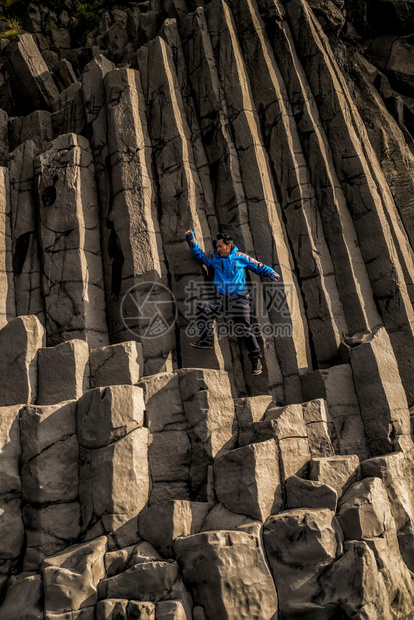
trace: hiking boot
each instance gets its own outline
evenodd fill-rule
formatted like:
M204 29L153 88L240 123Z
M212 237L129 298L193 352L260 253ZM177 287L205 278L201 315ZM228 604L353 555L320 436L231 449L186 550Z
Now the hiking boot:
M213 349L213 341L211 340L205 340L201 339L193 343L190 343L191 345L192 346L196 348L207 349Z
M262 362L260 358L254 358L252 361L252 375L258 375L262 373Z

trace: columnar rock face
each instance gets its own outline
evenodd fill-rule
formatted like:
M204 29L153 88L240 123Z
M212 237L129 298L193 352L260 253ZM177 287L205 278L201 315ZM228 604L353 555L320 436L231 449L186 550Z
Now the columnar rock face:
M255 620L330 620L346 618L406 620L414 608L414 476L412 430L414 403L413 117L411 18L401 2L338 2L311 0L154 0L117 6L112 0L86 18L95 21L90 33L81 33L84 7L68 0L61 12L48 0L32 3L2 3L0 15L0 219L0 620ZM230 234L238 249L281 273L277 282L246 271L251 298L251 321L263 354L263 373L252 376L245 343L233 332L233 316L218 317L211 350L189 346L197 338L196 303L213 294L213 270L193 257L183 234L190 228L209 257L218 230Z
M39 241L42 253L42 285L45 298L47 331L49 342L56 343L78 336L93 346L108 344L104 307L104 296L98 220L98 211L92 155L87 140L70 133L57 138L48 149L36 159L35 168L40 220Z
M36 233L37 223L34 195L34 160L40 150L32 140L27 140L10 153L8 161L10 184L11 229L13 253L13 269L16 303L16 316L33 314L37 315L40 321L44 324L44 303L41 288L41 271L37 237Z
M2 298L0 309L0 325L3 326L16 316L16 310L12 263L12 242L10 220L10 213L11 209L10 202L10 185L8 168L0 167L0 217L1 251L0 255L1 259L0 267L0 271Z
M22 91L26 94L21 102L20 100L21 109L29 112L38 109L48 109L59 92L48 69L46 64L41 55L34 39L30 34L24 34L17 40L10 42L8 50L8 68L11 78L12 85L18 97Z

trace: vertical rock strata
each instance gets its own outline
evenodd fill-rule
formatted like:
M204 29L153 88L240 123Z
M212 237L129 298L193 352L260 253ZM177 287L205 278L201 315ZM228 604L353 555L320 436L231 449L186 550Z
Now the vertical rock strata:
M84 138L71 133L59 137L35 161L36 186L39 211L39 242L42 254L42 285L45 302L48 339L50 343L55 344L73 337L84 339L92 346L107 344L107 334L98 220L98 209L92 156L88 141Z
M81 46L70 1L58 15L47 1L21 7L21 32L1 43L0 96L0 620L329 620L346 618L406 620L414 607L413 324L413 116L412 78L378 53L382 40L365 2L332 3L313 0L152 0L118 6L109 2ZM232 317L218 318L212 351L193 348L195 305L212 286L213 272L192 257L183 233L191 228L207 254L218 231L229 233L240 250L282 274L277 283L246 272L252 295L252 319L263 354L263 374L252 377L246 348L234 335L222 336ZM409 36L392 35L392 62L403 39L407 56L413 53ZM354 33L363 27L372 39L368 53ZM394 26L407 22L397 2L378 3L398 12ZM14 4L8 2L0 10L9 20Z

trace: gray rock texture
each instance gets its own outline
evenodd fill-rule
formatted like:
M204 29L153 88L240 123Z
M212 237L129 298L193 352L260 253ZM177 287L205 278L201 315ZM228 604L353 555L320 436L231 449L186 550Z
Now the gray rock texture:
M89 11L90 2L39 0L35 2L2 2L0 11L0 617L5 620L409 620L414 610L414 85L413 2L392 0L149 0L119 4L109 1ZM216 317L212 349L197 348L196 303L212 297L214 272L192 256L184 235L190 229L209 258L219 231L230 234L239 251L274 269L282 276L275 282L246 269L251 322L262 352L263 372L253 375L246 345L235 333L233 315Z

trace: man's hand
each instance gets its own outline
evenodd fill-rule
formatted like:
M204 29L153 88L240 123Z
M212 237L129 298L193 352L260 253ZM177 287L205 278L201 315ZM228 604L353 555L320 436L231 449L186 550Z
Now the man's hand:
M188 230L185 232L185 236L188 236L192 234L192 230Z
M278 281L280 278L280 276L278 275L273 275L275 276L271 276L271 280L274 281Z

